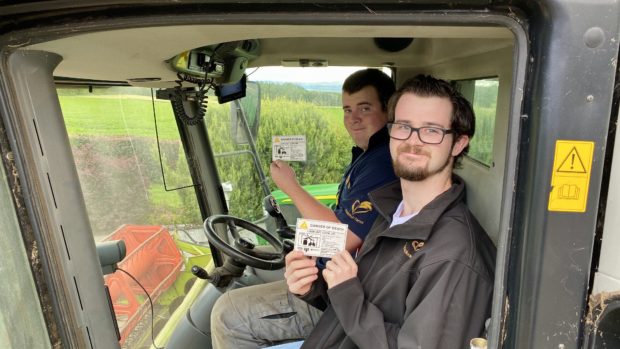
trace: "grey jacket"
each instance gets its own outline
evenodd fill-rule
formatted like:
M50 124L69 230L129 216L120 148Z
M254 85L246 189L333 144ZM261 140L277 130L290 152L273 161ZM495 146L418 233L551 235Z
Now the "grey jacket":
M371 349L394 348L452 349L469 347L469 339L483 335L485 320L490 316L496 248L464 203L465 189L463 180L454 175L452 187L423 208L415 217L400 225L389 228L392 216L402 198L399 180L371 193L370 197L380 214L373 226L356 259L358 266L358 276L327 290L325 282L320 277L303 299L320 308L328 307L316 326L301 348L367 348Z

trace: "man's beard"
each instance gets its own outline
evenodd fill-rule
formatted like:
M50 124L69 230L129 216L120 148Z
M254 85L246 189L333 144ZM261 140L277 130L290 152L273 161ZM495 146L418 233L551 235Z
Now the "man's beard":
M430 162L430 153L423 151L420 147L403 144L397 148L398 154L405 152L422 155L429 157L429 161L426 166L423 167L419 166L411 168L404 164L402 164L397 161L398 157L392 159L392 162L395 174L400 178L410 181L422 181L435 174L442 172L450 163L451 156L448 156L443 164L439 168L431 170L427 167Z

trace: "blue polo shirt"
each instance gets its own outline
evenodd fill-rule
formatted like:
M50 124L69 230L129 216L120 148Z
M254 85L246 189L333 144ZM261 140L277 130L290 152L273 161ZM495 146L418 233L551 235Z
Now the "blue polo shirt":
M397 179L394 173L389 148L389 132L385 126L370 137L367 151L356 146L352 147L352 160L346 169L338 188L337 201L334 213L340 222L348 225L349 229L364 241L378 214L368 197L369 192ZM318 269L324 269L325 264L330 258L317 258L317 265Z
M347 168L338 188L337 204L334 210L335 214L341 223L347 224L350 230L363 240L365 239L378 214L368 197L369 192L397 179L392 166L389 148L389 138L388 129L384 127L371 136L366 152L356 146L352 148L352 160Z

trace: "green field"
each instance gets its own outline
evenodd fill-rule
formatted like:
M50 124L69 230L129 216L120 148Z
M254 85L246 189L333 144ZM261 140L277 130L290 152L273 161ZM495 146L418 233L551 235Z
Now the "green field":
M97 235L107 235L120 224L200 224L201 220L193 189L172 190L192 184L184 152L179 139L176 122L168 101L151 101L151 90L135 88L95 88L92 93L85 89L59 89L60 100L92 226ZM307 140L307 162L291 164L301 185L337 183L350 157L351 141L343 125L343 115L339 93L308 91L291 84L271 84L261 85L260 125L255 140L263 171L268 177L271 158L271 144L273 135L305 135ZM250 219L257 219L263 215L261 200L264 195L259 184L259 179L248 152L249 146L232 142L229 104L219 105L214 98L210 98L205 119L213 152L216 156L219 180L234 188L229 194L230 214ZM494 127L495 103L484 98L474 104L477 113L476 132L469 154L487 165L492 165L492 144ZM156 116L159 145L156 141L154 115ZM163 184L161 167L163 165L167 189ZM274 190L275 186L268 180L269 187ZM234 153L239 155L219 156Z
M150 99L140 96L123 96L119 98L115 96L61 96L60 100L67 130L70 135L95 136L123 136L130 135L134 137L153 137L155 131L153 117L153 105ZM178 131L168 101L155 101L155 112L157 116L158 129L160 139L165 140L178 139Z
M125 95L122 88L96 89L91 93L73 88L59 90L60 101L91 223L97 236L106 236L121 224L200 224L201 220L193 189L169 190L192 184L169 101L151 101L149 89L129 88ZM298 96L295 100L263 93L259 131L256 141L263 170L268 175L268 166L271 160L271 136L306 134L308 145L308 163L293 165L302 184L337 183L348 160L350 141L342 124L342 107L315 105ZM220 181L231 183L234 189L230 194L230 209L232 214L254 219L262 215L261 199L263 195L250 157L245 155L216 158ZM234 144L231 140L229 105L220 105L211 97L208 106L206 121L214 155L248 149L247 145ZM155 128L154 115L157 121L157 129L167 189L163 185ZM330 101L314 91L309 98L325 103ZM279 87L273 92L281 93Z

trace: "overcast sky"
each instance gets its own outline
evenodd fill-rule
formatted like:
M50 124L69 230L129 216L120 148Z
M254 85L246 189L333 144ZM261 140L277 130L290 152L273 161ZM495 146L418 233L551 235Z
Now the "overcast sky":
M246 72L249 76L249 80L256 81L265 81L292 82L296 83L301 82L308 82L312 83L321 82L337 82L341 83L353 72L365 68L361 67L330 67L318 68L308 67L304 68L292 67L261 67L259 68L249 68Z

